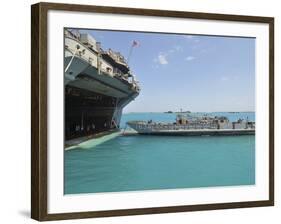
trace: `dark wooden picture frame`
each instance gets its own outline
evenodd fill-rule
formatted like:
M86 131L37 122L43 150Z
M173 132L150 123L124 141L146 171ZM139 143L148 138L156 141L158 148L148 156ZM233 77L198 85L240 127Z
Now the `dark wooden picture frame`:
M32 121L31 125L32 129L31 164L31 218L41 221L49 220L70 219L133 215L163 213L221 209L249 207L270 206L274 206L274 18L270 17L263 17L201 13L177 11L168 11L132 8L105 7L101 6L77 5L50 3L39 3L31 6L31 29L31 38L32 42L31 47L31 85L32 89L31 94L31 101ZM47 147L47 106L47 47L47 14L49 10L57 10L85 12L91 13L92 12L131 15L152 16L176 18L190 18L210 20L217 20L243 22L249 22L269 24L269 98L269 176L269 200L259 201L245 201L241 202L178 206L129 209L119 210L95 211L54 214L48 214L47 185L47 156L48 152Z

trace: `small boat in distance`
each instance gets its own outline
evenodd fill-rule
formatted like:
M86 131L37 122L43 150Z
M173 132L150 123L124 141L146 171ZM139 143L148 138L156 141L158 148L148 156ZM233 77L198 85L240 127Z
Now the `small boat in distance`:
M163 112L166 113L173 113L173 111L166 111L168 112Z
M251 121L248 121L248 119L239 119L234 122L230 122L228 118L223 116L202 116L200 117L196 116L192 116L189 114L178 114L174 123L153 122L152 120L146 121L130 121L126 124L133 129L139 134L148 135L162 135L173 136L177 135L190 136L209 136L213 135L217 136L222 135L255 135L255 122Z

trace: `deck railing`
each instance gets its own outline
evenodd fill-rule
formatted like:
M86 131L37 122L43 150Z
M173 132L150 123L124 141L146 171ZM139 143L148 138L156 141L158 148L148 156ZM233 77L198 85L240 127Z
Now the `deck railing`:
M185 125L169 124L170 125L162 124L137 124L137 129L142 130L149 130L153 131L162 130L180 130L197 129L219 129L218 125L216 124L189 124Z

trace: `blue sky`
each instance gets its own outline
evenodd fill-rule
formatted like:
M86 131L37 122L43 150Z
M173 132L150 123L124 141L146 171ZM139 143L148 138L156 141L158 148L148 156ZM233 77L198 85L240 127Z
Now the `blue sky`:
M255 38L250 38L186 35L133 32L89 30L80 32L89 32L96 40L101 42L103 49L111 48L122 53L127 58L131 44L135 40L139 42L140 46L134 48L130 59L129 66L139 81L141 86L141 91L139 96L124 109L124 112L161 112L170 110L174 111L185 110L205 112L226 111L255 111Z

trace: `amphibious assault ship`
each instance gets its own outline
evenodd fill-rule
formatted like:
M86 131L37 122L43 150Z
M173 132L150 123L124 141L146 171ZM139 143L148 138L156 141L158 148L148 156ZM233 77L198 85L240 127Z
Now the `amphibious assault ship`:
M76 30L65 29L65 43L64 73L65 99L65 139L70 140L75 139L80 137L91 136L105 135L119 128L122 111L124 107L138 96L140 89L138 82L132 73L125 59L121 54L110 49L106 50L102 50L101 43L96 41L93 36L87 33L81 33Z
M234 122L230 122L227 117L209 116L200 116L202 117L187 115L189 114L178 114L174 123L169 123L153 122L152 120L146 121L130 121L126 123L139 134L152 135L169 135L200 136L223 135L255 135L255 122L249 121L246 119L239 119Z

